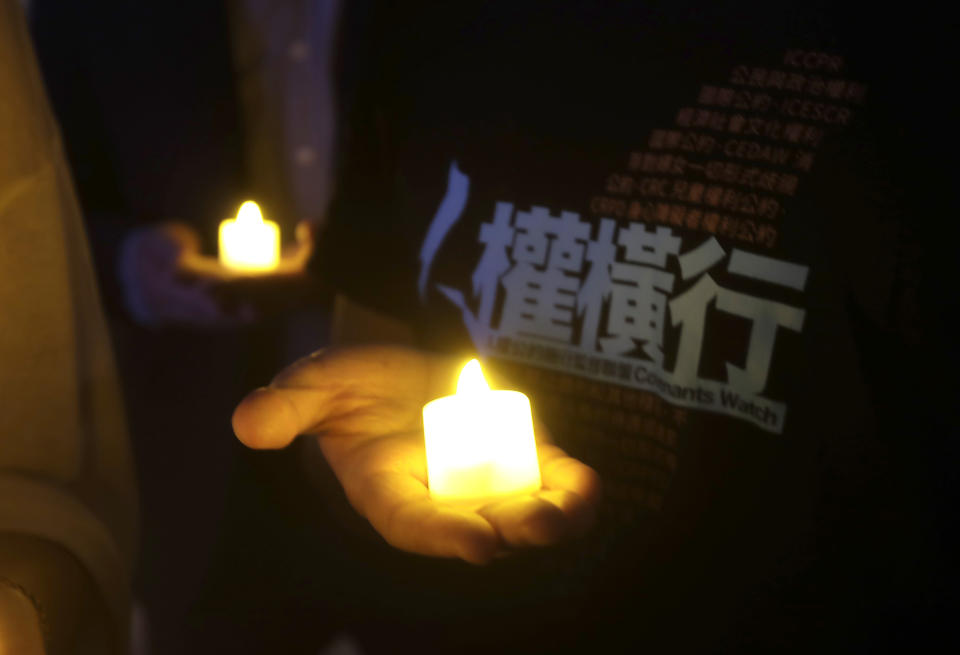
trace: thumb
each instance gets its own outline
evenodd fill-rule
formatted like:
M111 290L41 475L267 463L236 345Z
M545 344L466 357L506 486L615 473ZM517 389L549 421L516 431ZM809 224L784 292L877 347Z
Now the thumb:
M349 433L356 428L355 420L362 420L365 431L374 426L382 434L400 431L419 421L431 362L421 353L409 349L386 346L368 346L359 348L321 350L298 361L281 372L269 386L252 391L235 409L232 420L234 431L240 441L254 449L284 448L300 434L313 433L336 426L341 433Z
M324 420L333 394L322 388L284 388L264 387L255 390L246 396L235 409L232 416L232 427L237 438L248 447L256 449L278 449L286 447L299 435L310 432Z
M277 449L286 447L299 435L313 431L327 418L332 409L332 403L343 388L342 380L344 376L330 373L325 349L321 349L295 362L279 373L269 385L250 392L235 409L232 416L232 427L237 438L247 446L256 449Z
M284 248L283 259L292 265L303 266L312 255L314 250L315 236L316 229L313 223L306 221L301 221L296 225L295 232L295 241Z
M315 222L308 220L300 220L295 227L295 238L298 243L308 243L312 245L316 237L318 230L318 226Z

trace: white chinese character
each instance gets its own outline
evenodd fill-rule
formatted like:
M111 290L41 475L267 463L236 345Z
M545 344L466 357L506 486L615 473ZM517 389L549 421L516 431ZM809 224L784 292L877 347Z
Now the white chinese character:
M671 228L660 227L648 231L643 224L634 223L618 233L618 243L625 248L625 258L629 263L614 263L610 265L611 288L608 319L606 327L607 336L599 339L603 352L615 354L630 353L640 346L646 356L659 365L663 360L662 341L667 295L673 289L674 275L662 270L669 255L676 255L680 247L680 238L673 235ZM656 268L635 264L650 264Z
M572 335L573 312L579 279L553 267L541 272L528 263L519 263L500 280L506 291L500 326L502 332L509 334L518 334L548 338L568 343Z
M604 352L615 354L625 354L635 350L639 341L645 354L658 365L663 361L662 342L665 309L667 305L667 293L673 290L674 275L654 268L617 263L611 267L613 284L606 332L612 336L599 339Z
M745 368L741 368L727 362L726 367L728 382L733 387L746 393L761 393L766 387L777 329L783 327L799 333L802 329L805 315L804 310L770 300L762 299L720 288L717 294L716 306L718 310L737 315L752 321Z
M676 255L679 251L681 242L679 237L674 236L672 230L666 227L659 227L648 231L642 223L632 223L625 229L620 230L618 237L618 243L625 247L625 259L634 263L651 265L661 269L665 267L668 255Z
M696 382L700 360L708 304L715 300L717 309L752 321L744 368L726 362L728 384L745 393L762 393L767 383L777 329L781 327L798 332L802 330L805 312L795 307L733 291L720 287L706 271L727 255L716 240L712 237L698 247L679 257L681 275L685 279L704 273L693 286L669 302L673 325L682 326L674 373L675 380L684 385ZM787 262L734 249L728 264L728 272L800 290L805 286L808 268Z
M612 285L610 269L615 260L617 247L613 240L616 229L616 221L605 217L599 223L597 239L589 241L586 251L586 259L590 264L589 272L577 296L577 315L582 318L580 346L593 351L597 349L597 335L601 313L604 303L609 300Z
M547 208L540 206L533 206L529 212L518 211L516 215L517 237L512 252L514 261L518 263L524 262L539 266L555 267L568 272L579 273L583 263L584 245L589 236L590 225L581 221L579 215L573 212L563 211L559 217L552 216ZM549 247L550 252L549 261L546 261Z
M553 216L545 207L535 206L528 212L516 212L517 233L512 252L515 264L512 270L500 279L506 293L502 311L500 326L502 332L542 337L569 343L572 336L573 313L579 282L579 274L583 266L585 246L591 228L574 212L561 212L559 217Z

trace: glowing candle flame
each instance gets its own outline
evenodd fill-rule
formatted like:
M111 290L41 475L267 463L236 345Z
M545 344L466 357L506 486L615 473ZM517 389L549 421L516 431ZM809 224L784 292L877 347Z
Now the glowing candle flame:
M473 359L464 366L459 377L456 391L457 395L472 394L491 390L483 374L479 361L477 359Z
M256 202L248 200L242 203L238 211L236 219L236 223L243 226L262 224L263 220L261 210Z

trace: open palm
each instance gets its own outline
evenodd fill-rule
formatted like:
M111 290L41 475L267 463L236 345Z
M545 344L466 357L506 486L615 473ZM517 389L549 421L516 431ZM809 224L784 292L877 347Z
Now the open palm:
M393 546L411 552L440 557L459 557L472 563L484 563L505 547L547 545L582 532L591 525L599 492L597 473L550 443L543 425L536 426L543 487L537 494L512 497L475 508L439 502L429 497L421 414L424 403L451 392L462 361L395 346L368 346L325 351L299 361L284 370L269 386L250 393L234 411L233 426L239 440L253 448L282 448L299 435L314 435L354 508Z

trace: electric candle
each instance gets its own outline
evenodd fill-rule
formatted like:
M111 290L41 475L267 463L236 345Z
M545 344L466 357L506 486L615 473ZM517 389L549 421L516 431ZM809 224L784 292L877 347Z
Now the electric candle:
M219 251L220 261L226 266L236 270L253 272L274 270L278 266L280 258L280 227L274 222L263 219L258 205L252 201L246 201L240 207L235 219L227 219L221 222L219 230Z
M490 390L479 363L475 358L465 366L460 374L455 395L435 399L423 406L423 415L429 492L436 500L480 503L504 496L536 492L542 487L529 399L522 392L506 390Z

